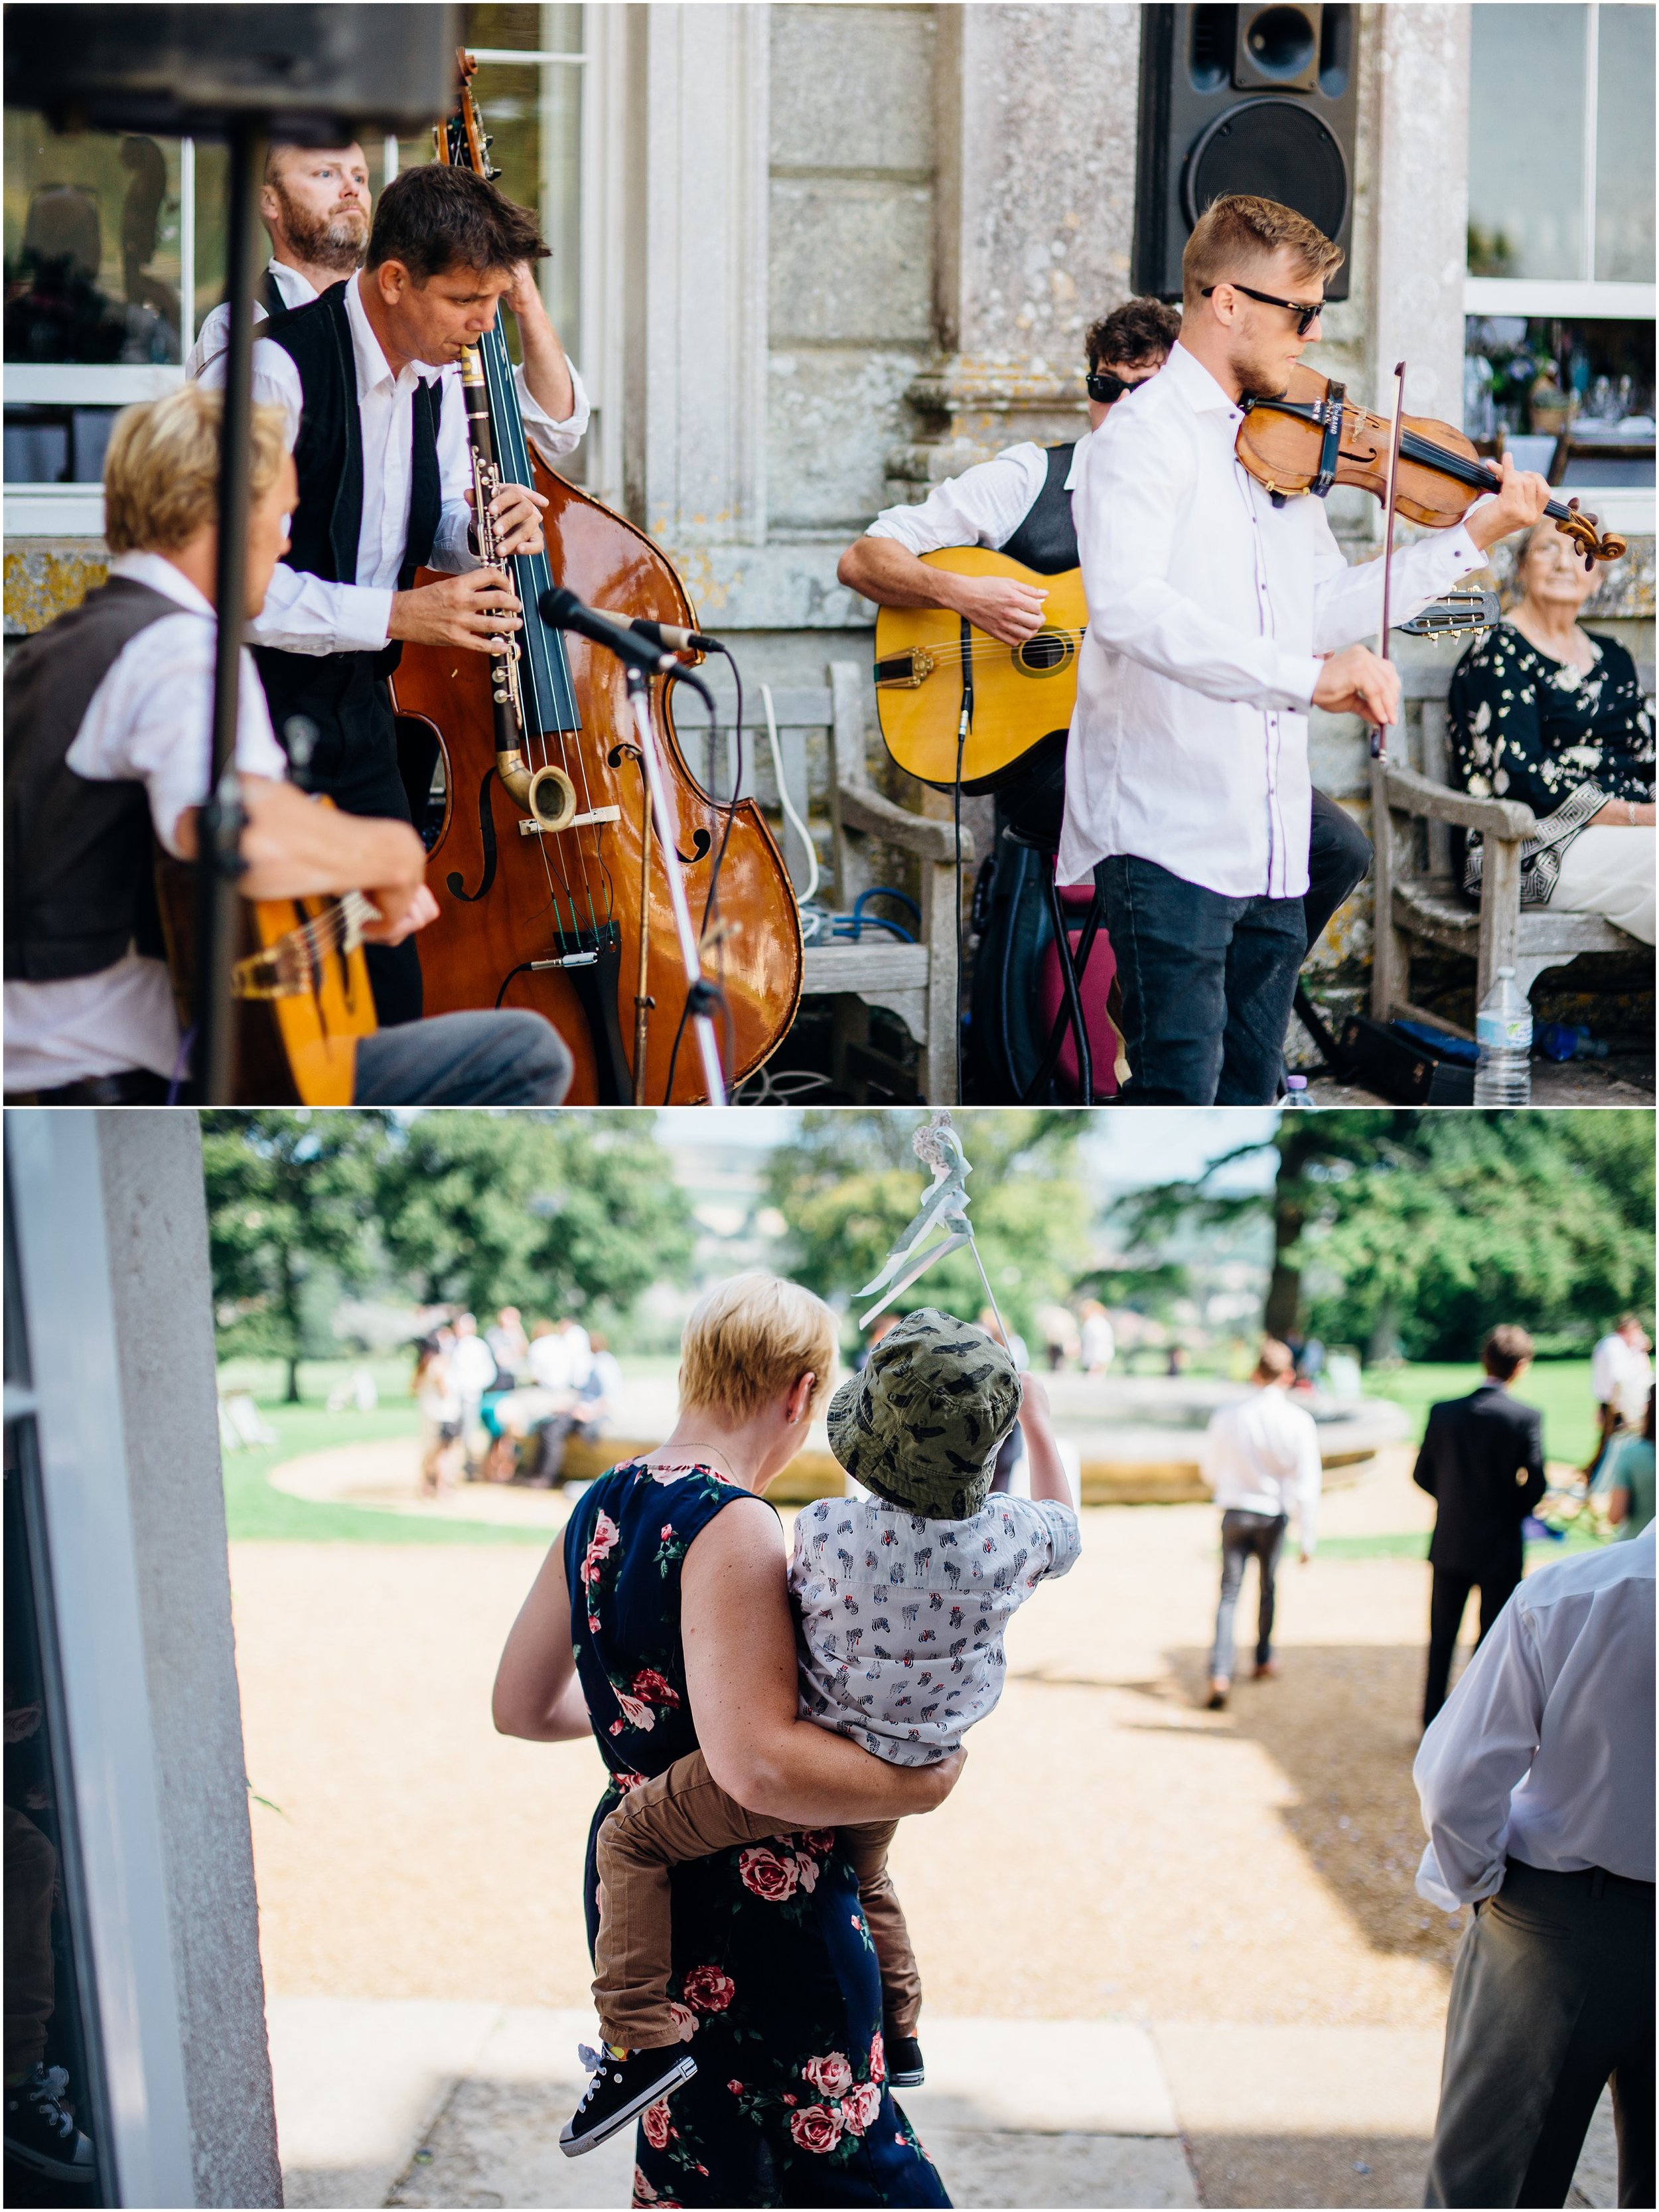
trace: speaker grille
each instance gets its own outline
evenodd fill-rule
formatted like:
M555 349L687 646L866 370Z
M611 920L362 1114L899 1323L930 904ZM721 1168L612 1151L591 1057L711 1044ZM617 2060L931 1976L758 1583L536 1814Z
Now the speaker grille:
M1242 104L1217 117L1194 145L1185 165L1181 193L1189 227L1218 198L1237 192L1264 197L1295 208L1328 237L1336 238L1347 216L1350 189L1348 167L1340 143L1321 118L1306 106L1289 100L1266 98Z

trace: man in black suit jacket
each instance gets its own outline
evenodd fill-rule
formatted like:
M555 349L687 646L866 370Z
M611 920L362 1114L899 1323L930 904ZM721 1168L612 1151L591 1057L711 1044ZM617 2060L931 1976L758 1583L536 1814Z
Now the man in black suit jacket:
M1494 1328L1481 1350L1486 1379L1465 1398L1434 1404L1413 1476L1416 1484L1437 1499L1438 1510L1429 1553L1432 1571L1430 1642L1422 1723L1426 1729L1445 1701L1451 1660L1470 1590L1480 1589L1480 1635L1483 1639L1523 1573L1522 1522L1542 1497L1546 1487L1540 1413L1511 1399L1506 1387L1522 1375L1534 1352L1531 1338L1518 1326Z

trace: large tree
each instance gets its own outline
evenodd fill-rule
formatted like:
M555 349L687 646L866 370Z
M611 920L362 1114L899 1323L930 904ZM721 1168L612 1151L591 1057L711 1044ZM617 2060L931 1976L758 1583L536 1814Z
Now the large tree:
M931 1177L912 1150L911 1139L926 1117L915 1112L835 1110L807 1111L794 1138L772 1152L768 1169L769 1195L787 1224L784 1256L793 1277L826 1298L849 1298L876 1273L914 1215ZM1089 1261L1091 1206L1075 1159L1081 1117L1060 1111L969 1109L954 1116L972 1170L966 1185L977 1243L1004 1319L1014 1328L1029 1329L1035 1305L1066 1296ZM970 1255L962 1250L942 1261L896 1302L901 1312L931 1304L967 1316L984 1305L984 1291Z
M287 1364L286 1399L299 1403L298 1369L304 1348L304 1300L309 1281L323 1268L349 1285L364 1280L372 1265L368 1231L375 1208L376 1170L386 1145L386 1117L374 1112L266 1109L204 1110L200 1120L219 1347L281 1358Z
M389 1259L414 1295L425 1300L463 1303L478 1312L509 1302L532 1313L599 1308L620 1314L655 1279L684 1280L696 1235L688 1203L653 1133L653 1117L635 1112L589 1110L580 1113L429 1112L410 1121L385 1152L376 1181L380 1233Z

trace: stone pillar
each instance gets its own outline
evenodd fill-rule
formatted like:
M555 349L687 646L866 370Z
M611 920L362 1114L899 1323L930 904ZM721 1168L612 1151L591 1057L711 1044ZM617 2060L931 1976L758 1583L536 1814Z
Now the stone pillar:
M938 357L910 386L908 396L919 418L919 438L891 457L892 496L920 498L932 483L1021 437L1051 441L1077 434L1084 427L1081 342L1087 325L1127 295L1133 204L1139 33L1138 8L1121 3L1073 6L981 4L939 9L936 74Z

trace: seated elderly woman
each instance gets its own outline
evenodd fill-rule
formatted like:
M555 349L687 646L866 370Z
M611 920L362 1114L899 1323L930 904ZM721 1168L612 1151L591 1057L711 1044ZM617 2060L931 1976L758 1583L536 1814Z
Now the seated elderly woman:
M1504 622L1466 653L1450 682L1449 728L1455 776L1474 795L1519 800L1533 807L1539 826L1522 848L1522 902L1600 914L1643 943L1655 943L1654 731L1630 653L1615 639L1582 629L1577 617L1595 583L1562 534L1546 523L1534 528L1517 555L1516 580L1520 597ZM1478 893L1482 866L1481 840L1470 835L1463 889Z

